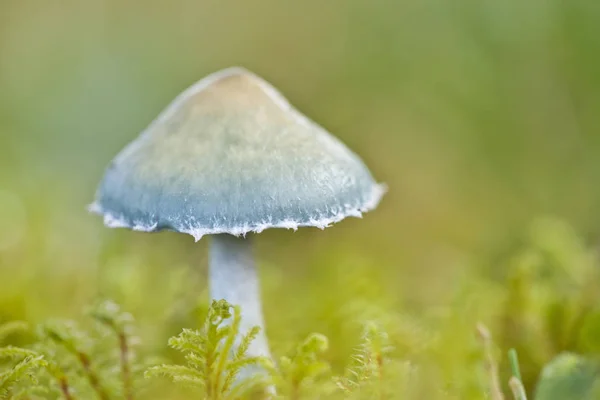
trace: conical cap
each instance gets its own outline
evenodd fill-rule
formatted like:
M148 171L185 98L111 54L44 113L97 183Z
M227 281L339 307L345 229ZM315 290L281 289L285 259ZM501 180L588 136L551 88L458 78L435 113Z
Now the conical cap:
M300 226L314 226L323 228L348 216L356 216L375 207L384 191L383 186L377 184L362 161L337 139L294 109L277 90L257 76L241 68L229 68L206 77L185 91L171 103L147 129L115 158L106 171L91 209L104 216L105 225L112 227L124 227L143 231L172 230L191 234L198 240L205 234L225 233L239 235L275 227L295 229Z

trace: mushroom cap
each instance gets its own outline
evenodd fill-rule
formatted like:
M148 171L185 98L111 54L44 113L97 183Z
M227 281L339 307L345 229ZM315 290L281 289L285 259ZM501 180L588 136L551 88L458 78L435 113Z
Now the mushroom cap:
M199 81L176 98L141 135L122 150L107 168L90 210L103 216L107 227L123 227L146 232L169 230L191 234L198 241L203 235L225 233L237 236L270 228L296 228L302 226L326 227L349 216L360 217L361 213L375 208L386 189L383 185L377 184L360 158L329 133L293 108L278 91L262 79L247 70L235 67L216 72Z

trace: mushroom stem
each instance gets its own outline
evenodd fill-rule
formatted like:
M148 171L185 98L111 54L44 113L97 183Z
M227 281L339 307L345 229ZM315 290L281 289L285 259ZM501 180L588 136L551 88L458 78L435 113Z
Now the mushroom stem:
M210 294L212 299L224 299L231 304L241 306L242 317L240 332L244 334L256 325L262 329L259 334L251 344L248 350L248 356L265 356L271 358L265 333L261 303L259 280L253 256L251 238L240 238L225 234L213 235L210 252L209 273Z

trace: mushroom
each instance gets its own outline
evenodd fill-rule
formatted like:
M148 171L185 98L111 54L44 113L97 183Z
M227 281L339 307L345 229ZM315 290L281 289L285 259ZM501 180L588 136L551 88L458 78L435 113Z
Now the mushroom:
M253 256L251 233L259 233L268 228L296 229L305 226L324 228L349 216L361 217L361 213L374 209L385 191L384 185L377 184L363 162L340 141L293 108L275 88L256 75L242 68L234 67L211 74L187 89L174 100L140 136L121 151L107 169L90 210L103 216L105 226L113 228L121 227L146 232L169 230L192 235L197 241L206 235L211 235L209 269L210 297L224 300L242 307L242 332L256 325L264 327L258 278ZM265 331L261 328L261 333L251 345L249 355L270 357Z

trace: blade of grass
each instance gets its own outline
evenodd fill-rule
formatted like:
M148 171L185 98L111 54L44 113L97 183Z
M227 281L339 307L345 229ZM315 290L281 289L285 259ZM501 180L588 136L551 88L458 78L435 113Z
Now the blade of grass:
M477 324L477 331L483 343L484 351L485 352L486 366L489 376L490 395L492 400L504 400L504 396L501 389L498 368L496 361L493 355L493 348L491 335L486 326L482 324Z
M519 379L514 376L512 377L511 377L509 381L509 385L513 394L514 399L517 400L527 400L527 398L525 390L522 383Z
M522 379L519 366L518 357L516 350L512 348L508 351L508 355L512 373L514 377L515 377L520 381L522 381Z

